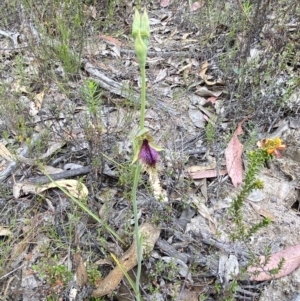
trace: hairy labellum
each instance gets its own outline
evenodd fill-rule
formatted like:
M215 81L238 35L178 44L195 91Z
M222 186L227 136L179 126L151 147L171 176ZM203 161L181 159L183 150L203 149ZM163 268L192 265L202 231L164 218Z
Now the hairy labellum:
M155 166L159 158L159 155L157 151L149 145L149 143L147 139L144 139L142 144L141 149L139 153L139 158L142 163L149 167L154 167L155 169Z

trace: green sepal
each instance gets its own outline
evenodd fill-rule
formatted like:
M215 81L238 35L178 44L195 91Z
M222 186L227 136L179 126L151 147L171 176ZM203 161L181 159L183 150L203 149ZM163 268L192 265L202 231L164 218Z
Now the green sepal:
M141 37L146 47L147 49L148 47L148 43L150 35L150 27L148 15L145 9L144 12L141 18L140 31Z
M141 20L139 12L137 9L135 9L135 13L132 26L132 35L135 40L137 36L140 32L141 24Z
M147 48L142 39L140 34L139 32L135 40L135 49L136 55L138 59L140 66L145 66L146 62L147 54Z

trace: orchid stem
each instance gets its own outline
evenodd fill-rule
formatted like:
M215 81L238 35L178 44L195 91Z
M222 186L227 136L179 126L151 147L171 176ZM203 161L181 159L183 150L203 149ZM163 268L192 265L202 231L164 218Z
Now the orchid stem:
M134 216L135 227L134 228L135 235L137 247L137 271L136 280L137 300L141 300L140 297L140 292L139 288L140 284L141 269L142 255L141 253L142 249L141 242L141 238L139 237L138 222L137 201L136 197L138 184L141 170L141 165L138 163L135 170L134 184L133 185L132 196ZM141 92L141 99L140 120L140 130L144 129L145 114L146 92L146 79L145 64L140 67L142 83Z
M145 115L146 99L146 76L145 65L141 65L143 66L140 66L141 78L142 82L141 91L141 101L140 118L140 130L143 130L144 128Z
M136 197L137 193L137 189L141 170L141 166L142 165L138 164L136 165L134 181L132 192L132 200L134 216L134 222L135 224L134 229L137 248L137 269L136 282L137 300L141 300L140 297L140 291L139 289L140 283L141 267L142 257L141 250L142 252L141 240L139 236L138 222L137 201Z
M141 268L142 256L141 252L142 250L141 239L139 236L138 222L137 201L136 197L138 184L141 170L141 166L139 163L136 165L134 181L132 192L132 200L134 215L134 219L135 225L134 229L136 242L137 246L137 271L136 280L137 300L141 300L140 297L140 292L139 288L140 284ZM140 67L142 83L141 92L141 99L140 120L140 130L144 129L145 114L146 92L146 79L145 64Z
M145 68L146 62L148 41L150 33L149 20L145 10L142 18L136 8L132 28L132 34L135 40L135 50L139 63L140 67L141 79L141 96L140 119L140 132L144 130L145 117L146 99L146 72ZM141 164L137 163L136 166L133 186L132 191L132 200L134 216L134 230L136 243L137 253L137 272L135 285L136 299L137 301L141 301L140 286L141 269L142 261L142 237L139 236L138 216L137 199L137 192L140 175L142 167Z

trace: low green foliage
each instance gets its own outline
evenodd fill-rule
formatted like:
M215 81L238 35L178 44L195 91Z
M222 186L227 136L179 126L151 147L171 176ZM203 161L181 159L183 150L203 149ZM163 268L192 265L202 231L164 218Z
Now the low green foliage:
M207 142L210 145L212 145L214 141L216 133L216 129L214 124L210 122L208 122L205 128L205 134Z
M100 271L98 269L97 265L92 264L88 264L87 269L87 273L89 282L93 284L93 286L97 286L95 285L98 284L102 277L102 275Z
M54 257L46 261L46 260L42 261L38 264L33 266L33 270L37 273L38 273L40 278L45 279L48 284L52 287L57 285L58 286L63 287L67 285L68 283L72 278L72 272L68 270L67 266L63 264L58 263L58 257L55 255ZM49 262L52 261L51 263Z
M270 220L266 218L261 222L255 225L248 227L247 223L243 220L242 209L248 195L255 189L262 189L263 185L262 181L256 178L257 175L267 160L270 159L270 155L263 149L259 149L255 151L250 151L248 154L248 166L244 181L241 189L237 195L233 200L232 204L230 208L230 214L234 223L236 227L235 232L232 232L230 236L234 240L239 240L244 241L248 239L261 228L264 227L270 223Z

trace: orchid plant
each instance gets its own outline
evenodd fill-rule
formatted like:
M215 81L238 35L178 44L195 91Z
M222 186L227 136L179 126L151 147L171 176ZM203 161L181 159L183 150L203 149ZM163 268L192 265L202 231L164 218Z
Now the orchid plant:
M147 172L153 180L153 175L157 175L157 164L159 157L159 152L163 149L154 143L154 139L144 125L145 121L146 95L146 74L145 70L148 46L150 34L150 28L148 16L146 10L143 12L142 17L136 8L132 27L132 35L134 39L134 43L135 51L139 64L141 76L141 101L140 116L139 131L133 140L133 146L134 154L132 164L136 164L135 174L132 192L132 197L134 216L135 227L134 229L137 246L137 260L138 264L135 287L136 296L137 300L141 300L139 286L141 272L142 250L142 239L139 235L137 207L137 189L141 171L142 169Z

